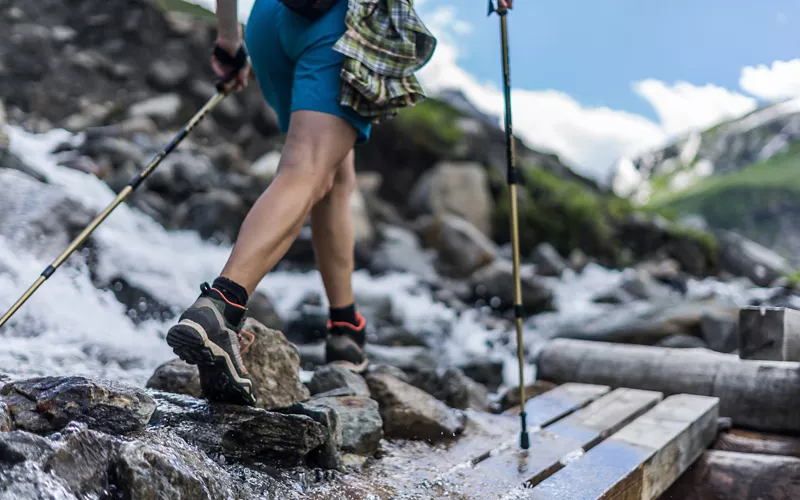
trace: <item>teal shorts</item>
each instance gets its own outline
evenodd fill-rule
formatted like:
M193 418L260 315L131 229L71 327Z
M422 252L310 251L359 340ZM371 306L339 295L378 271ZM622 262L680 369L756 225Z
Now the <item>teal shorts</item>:
M357 144L365 144L370 136L371 121L350 108L339 104L340 77L343 61L343 55L333 50L334 45L346 30L345 19L349 0L340 0L321 18L312 22L290 10L278 0L256 0L249 17L245 31L245 43L250 56L254 72L267 102L276 112L281 130L286 134L288 130L291 113L298 110L312 110L345 118L358 132Z

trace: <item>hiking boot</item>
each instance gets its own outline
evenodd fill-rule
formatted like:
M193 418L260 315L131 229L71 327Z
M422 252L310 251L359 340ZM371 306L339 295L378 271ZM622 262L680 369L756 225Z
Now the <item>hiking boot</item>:
M328 321L328 334L326 344L326 363L337 365L357 373L362 373L368 365L368 360L364 351L366 319L357 312L358 326L345 322L334 322Z
M204 282L201 286L201 294L192 306L180 316L179 323L170 329L166 338L167 343L180 358L186 362L198 366L203 397L209 400L236 404L255 405L256 401L253 393L252 380L241 358L242 333L248 334L251 338L244 351L250 346L254 337L241 329L246 315L246 308L229 301L222 292Z

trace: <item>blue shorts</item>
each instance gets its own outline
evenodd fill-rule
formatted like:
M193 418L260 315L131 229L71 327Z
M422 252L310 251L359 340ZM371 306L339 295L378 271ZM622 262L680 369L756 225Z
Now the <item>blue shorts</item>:
M331 114L345 119L358 131L357 144L363 144L368 140L372 122L352 109L339 104L340 76L343 60L343 55L333 50L334 45L346 30L345 19L349 0L340 0L321 18L313 22L295 13L277 0L256 0L248 20L245 31L245 43L251 58L253 70L266 100L276 112L281 130L287 133L291 113L298 110L311 110Z

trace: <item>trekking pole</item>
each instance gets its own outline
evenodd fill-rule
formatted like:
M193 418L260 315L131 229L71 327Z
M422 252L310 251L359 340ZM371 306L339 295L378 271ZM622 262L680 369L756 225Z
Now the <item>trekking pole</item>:
M509 186L511 235L513 260L514 300L514 313L517 336L517 354L519 369L521 424L520 445L522 449L529 449L529 444L525 406L526 400L524 378L524 358L522 337L523 315L520 270L517 187L519 179L518 171L515 167L515 154L512 121L511 98L511 91L509 63L508 36L506 10L499 10L495 7L494 0L489 0L488 16L496 11L500 19L502 51L503 76L505 107L505 124L507 169L507 181Z
M149 176L162 161L226 95L222 89L221 85L218 85L216 94L210 98L204 106L193 116L173 139L150 162L145 168L136 175L132 179L120 192L110 205L97 216L70 244L64 252L60 255L43 271L39 277L8 311L0 319L0 328L4 325L48 278L54 273L73 252L83 244L90 235L109 215L121 203Z

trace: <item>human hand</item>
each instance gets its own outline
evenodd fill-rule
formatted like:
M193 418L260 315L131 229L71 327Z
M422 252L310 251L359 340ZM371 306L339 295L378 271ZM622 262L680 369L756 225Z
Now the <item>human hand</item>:
M500 12L503 12L509 9L513 9L513 0L498 0L498 9L496 9Z
M229 41L223 38L218 38L216 47L224 53L212 54L211 61L212 68L219 79L218 88L225 91L227 93L240 91L247 87L248 82L251 70L250 62L242 45L242 40ZM242 49L242 53L238 52Z

